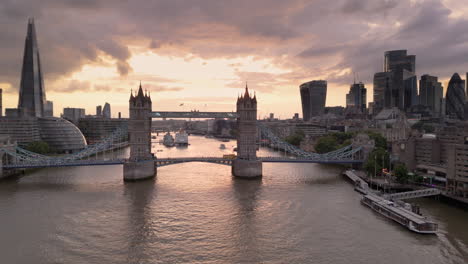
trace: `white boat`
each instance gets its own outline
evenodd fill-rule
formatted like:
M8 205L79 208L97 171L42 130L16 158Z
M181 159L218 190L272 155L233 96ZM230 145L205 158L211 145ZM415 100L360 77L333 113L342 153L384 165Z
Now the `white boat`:
M175 145L173 136L168 132L164 135L163 140L163 144L168 147L173 147Z
M383 198L374 194L367 194L361 199L361 203L369 207L374 211L406 227L411 231L422 234L436 234L438 228L437 224L418 214L408 209L404 202L394 202ZM401 203L405 206L399 204Z
M178 145L188 145L188 134L183 129L175 134L175 144Z

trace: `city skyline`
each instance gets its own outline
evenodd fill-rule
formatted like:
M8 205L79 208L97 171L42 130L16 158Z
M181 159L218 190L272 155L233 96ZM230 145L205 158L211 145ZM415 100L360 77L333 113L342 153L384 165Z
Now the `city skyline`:
M141 81L154 96L155 110L179 109L183 110L202 109L207 105L210 109L228 111L233 110L231 98L235 97L245 82L263 98L258 112L262 118L272 111L284 119L301 112L299 84L313 80L323 79L328 81L327 106L345 105L345 94L356 73L369 90L366 101L373 101L372 74L381 71L384 51L404 48L417 57L418 78L424 74L438 76L443 85L445 94L450 76L456 71L463 77L468 69L468 64L462 60L466 50L461 47L465 40L440 43L431 37L434 32L444 32L440 39L461 33L468 22L460 1L374 1L367 3L348 1L324 4L317 3L305 4L300 1L284 3L278 2L238 3L237 7L221 6L208 2L192 6L179 3L161 4L138 3L133 8L157 12L158 16L142 11L137 18L130 13L132 9L122 4L109 5L104 1L54 6L47 2L26 5L9 3L0 4L0 13L8 14L0 19L5 27L0 27L1 48L0 86L4 91L4 108L16 107L21 68L22 47L27 18L35 16L45 82L48 99L54 101L58 113L65 107L84 107L90 114L100 102L110 101L114 116L120 111L126 116L127 93ZM317 14L318 5L329 17ZM406 10L409 6L415 15L408 16ZM267 4L279 8L262 9ZM397 22L388 26L387 19ZM66 17L68 23L57 23ZM437 18L428 21L428 14ZM357 33L361 40L354 40ZM344 24L349 25L344 29L340 27ZM327 31L321 29L327 24Z

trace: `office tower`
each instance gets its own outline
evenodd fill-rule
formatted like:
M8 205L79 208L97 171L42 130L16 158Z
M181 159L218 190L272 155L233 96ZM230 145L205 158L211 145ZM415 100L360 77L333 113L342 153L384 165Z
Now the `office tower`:
M465 82L466 81L465 86L466 92L465 90L466 100L468 103L468 73L467 71L466 76Z
M310 121L311 117L323 115L324 113L326 99L327 87L327 81L323 80L315 80L313 81L307 82L300 85L300 90L302 106L303 116L304 121Z
M377 114L385 107L391 107L391 101L390 103L391 95L391 89L393 80L393 76L392 72L380 72L374 74L373 86L374 92L373 100L374 102L374 113Z
M103 117L106 118L111 118L111 109L110 104L106 102L103 108L102 113Z
M384 55L385 56L384 67L384 72L397 72L401 70L405 69L410 72L415 73L416 71L415 66L415 62L416 56L414 55L407 55L407 50L395 50L391 51L386 51Z
M102 107L103 106L99 105L97 106L96 107L96 116L101 116L102 114Z
M426 74L426 75L421 76L419 87L420 87L420 104L423 105L428 106L431 111L433 116L439 116L442 111L443 88L441 83L438 81L438 77L432 76Z
M393 107L397 107L402 110L405 110L411 107L412 102L416 100L410 95L414 94L414 89L415 79L410 75L415 73L415 55L407 55L407 50L395 50L391 51L386 51L384 55L384 72L392 72L392 81L390 86L385 88L389 89L384 92L385 107L389 108ZM413 79L407 81L408 77Z
M365 113L367 102L366 97L367 99L367 90L364 85L364 84L360 82L361 83L355 83L350 86L350 90L348 94L346 96L346 107L349 108L356 108L359 112L364 113Z
M4 116L3 115L3 111L2 98L2 90L0 87L0 117Z
M53 115L53 102L51 101L46 101L46 103L44 109L44 116L47 117L52 117Z
M85 109L79 108L70 108L68 107L63 109L63 113L62 118L66 119L75 124L78 124L79 119L85 117Z
M30 19L28 22L27 34L25 43L22 69L19 96L18 109L22 115L26 116L41 117L44 115L44 106L46 101L45 90L42 73L39 51L36 35L34 20Z
M466 99L465 91L464 82L456 72L451 78L449 82L446 94L446 113L450 118L459 119L463 120L465 116L464 110Z
M417 78L415 74L406 70L403 70L403 75L404 97L403 99L405 110L407 110L412 106L419 104L419 99L417 85Z

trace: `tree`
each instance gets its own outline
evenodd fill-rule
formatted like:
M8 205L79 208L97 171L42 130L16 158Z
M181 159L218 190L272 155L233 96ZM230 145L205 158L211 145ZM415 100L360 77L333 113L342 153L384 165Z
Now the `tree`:
M404 183L408 182L409 178L408 173L408 171L405 165L403 164L398 164L393 171L396 178L399 183Z
M327 135L329 136L325 136L318 139L315 145L315 148L316 152L321 154L323 153L327 153L338 149L338 143L336 139L336 138L331 135Z
M432 125L428 124L424 124L422 127L422 129L423 129L425 133L432 133L436 130L435 129Z
M51 149L47 142L41 141L35 141L30 143L26 146L26 150L40 154L47 154L51 152Z
M303 131L301 130L296 130L293 134L285 138L285 141L290 144L295 146L299 146L301 141L304 139L305 135Z
M387 142L386 138L381 135L380 133L371 131L368 131L366 132L370 138L374 140L376 148L387 149Z
M423 127L424 123L421 121L416 122L415 124L413 124L411 128L416 130L421 131Z
M389 167L389 163L390 161L388 152L385 149L381 148L375 148L369 155L368 159L364 165L364 169L367 171L368 175L372 175L377 172L377 176L381 174L383 168L387 168Z

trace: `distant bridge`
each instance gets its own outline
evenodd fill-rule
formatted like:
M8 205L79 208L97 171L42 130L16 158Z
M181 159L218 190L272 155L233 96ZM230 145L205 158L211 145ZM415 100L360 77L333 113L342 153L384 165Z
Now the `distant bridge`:
M191 118L195 119L200 118L200 119L207 118L221 118L234 119L238 117L238 116L237 112L204 112L192 111L188 112L174 111L167 112L159 111L155 111L151 112L151 117L154 118Z

